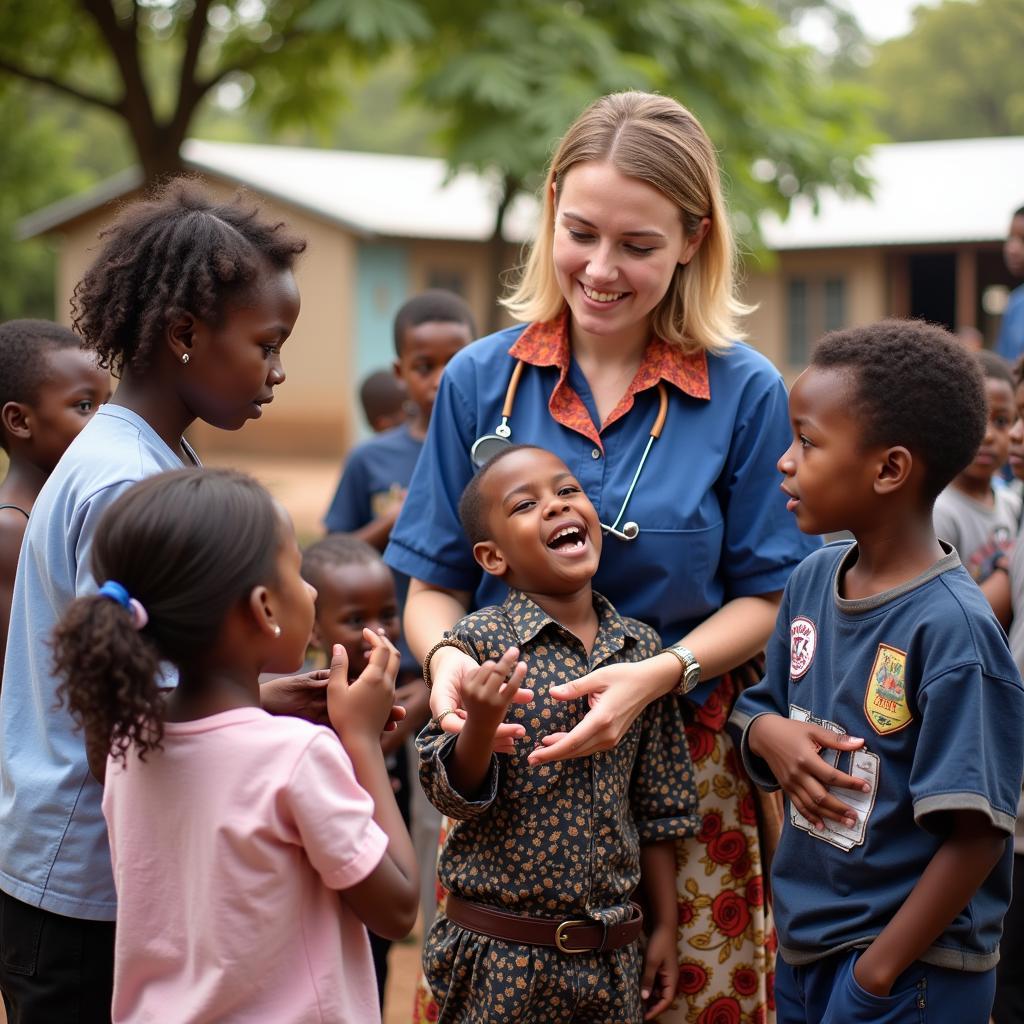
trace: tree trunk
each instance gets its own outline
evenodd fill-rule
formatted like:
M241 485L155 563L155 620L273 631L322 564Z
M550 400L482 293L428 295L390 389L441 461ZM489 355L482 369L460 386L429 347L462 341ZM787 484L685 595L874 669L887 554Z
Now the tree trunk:
M496 210L494 228L488 243L492 300L489 309L488 331L492 332L500 328L502 321L501 308L498 303L498 299L506 290L503 278L509 269L503 232L505 217L512 202L522 187L522 182L514 175L506 175L502 182L502 190Z

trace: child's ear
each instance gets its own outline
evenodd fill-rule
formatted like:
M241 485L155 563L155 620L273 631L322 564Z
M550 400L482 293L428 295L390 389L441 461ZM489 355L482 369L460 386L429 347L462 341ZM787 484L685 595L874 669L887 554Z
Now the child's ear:
M274 639L280 635L280 629L272 604L271 595L267 587L261 585L254 588L250 593L248 605L256 628L262 633Z
M503 553L494 541L487 540L476 543L473 547L473 555L478 564L489 574L498 577L504 576L508 569L508 563Z
M5 404L0 412L0 418L3 428L8 435L23 440L30 440L32 435L29 407L22 403L11 401Z
M392 368L393 374L396 379L404 384L404 378L400 359L395 359L392 364Z
M897 446L885 450L882 454L874 485L875 492L880 495L890 494L905 486L915 467L912 453L906 448L902 446Z
M176 362L188 363L188 359L183 359L187 354L190 358L193 349L198 322L194 316L187 312L181 312L171 321L166 330L167 341Z

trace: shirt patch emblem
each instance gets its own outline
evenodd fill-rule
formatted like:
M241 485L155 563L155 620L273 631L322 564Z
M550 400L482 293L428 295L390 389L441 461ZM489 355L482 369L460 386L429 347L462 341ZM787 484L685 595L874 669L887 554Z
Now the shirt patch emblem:
M816 650L817 638L816 627L812 620L804 616L798 616L791 621L790 632L790 651L791 679L796 680L802 677L808 670L812 662Z
M868 680L864 704L865 713L873 729L881 735L899 731L911 723L912 715L907 702L905 689L906 653L883 643L878 646L875 660Z

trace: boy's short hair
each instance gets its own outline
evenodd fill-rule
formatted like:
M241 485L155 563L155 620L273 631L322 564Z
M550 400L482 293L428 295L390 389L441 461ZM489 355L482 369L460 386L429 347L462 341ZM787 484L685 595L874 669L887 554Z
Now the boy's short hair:
M394 322L394 341L396 354L401 357L405 332L424 323L435 322L452 322L466 324L472 338L476 335L475 321L467 303L455 293L441 289L431 289L417 295L406 301L397 312Z
M326 572L334 568L356 564L370 564L383 563L380 553L365 541L350 534L334 533L314 543L304 550L300 571L303 579L318 590L321 588Z
M987 420L987 402L979 361L943 328L918 320L887 319L870 325L832 332L821 340L810 359L813 367L847 371L854 378L853 413L863 430L862 445L904 446L924 461L925 472L922 497L929 502L973 459L984 436Z
M381 369L368 374L361 382L359 388L360 401L367 421L372 425L377 417L393 415L401 411L407 396L402 386L390 370Z
M38 400L40 389L49 379L51 373L46 358L53 351L70 348L82 348L82 341L70 329L50 321L38 319L17 319L0 324L0 409L10 401L32 403ZM0 428L0 444L6 451L8 446L5 432Z
M983 349L975 353L984 378L1006 382L1013 389L1015 385L1010 365L1005 358L991 350Z
M496 453L477 471L465 488L460 498L458 512L464 531L471 545L490 539L490 532L487 526L487 517L489 510L485 505L481 489L483 480L495 465L514 452L526 450L547 451L539 446L526 444L511 444Z

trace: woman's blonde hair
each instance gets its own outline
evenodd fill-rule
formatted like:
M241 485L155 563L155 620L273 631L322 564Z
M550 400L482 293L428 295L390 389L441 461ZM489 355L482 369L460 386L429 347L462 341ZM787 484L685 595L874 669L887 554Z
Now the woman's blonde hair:
M561 141L549 167L543 191L543 209L539 229L515 290L502 303L517 320L528 321L554 320L566 307L558 284L552 254L557 198L567 173L576 163L608 161L621 173L652 185L678 206L687 238L699 230L702 217L711 220L705 239L688 265L677 265L667 292L652 314L652 327L657 336L689 350L725 351L741 334L736 320L751 310L734 295L735 248L723 198L716 154L708 136L696 118L675 100L654 94L632 91L610 94L596 101L572 124Z

